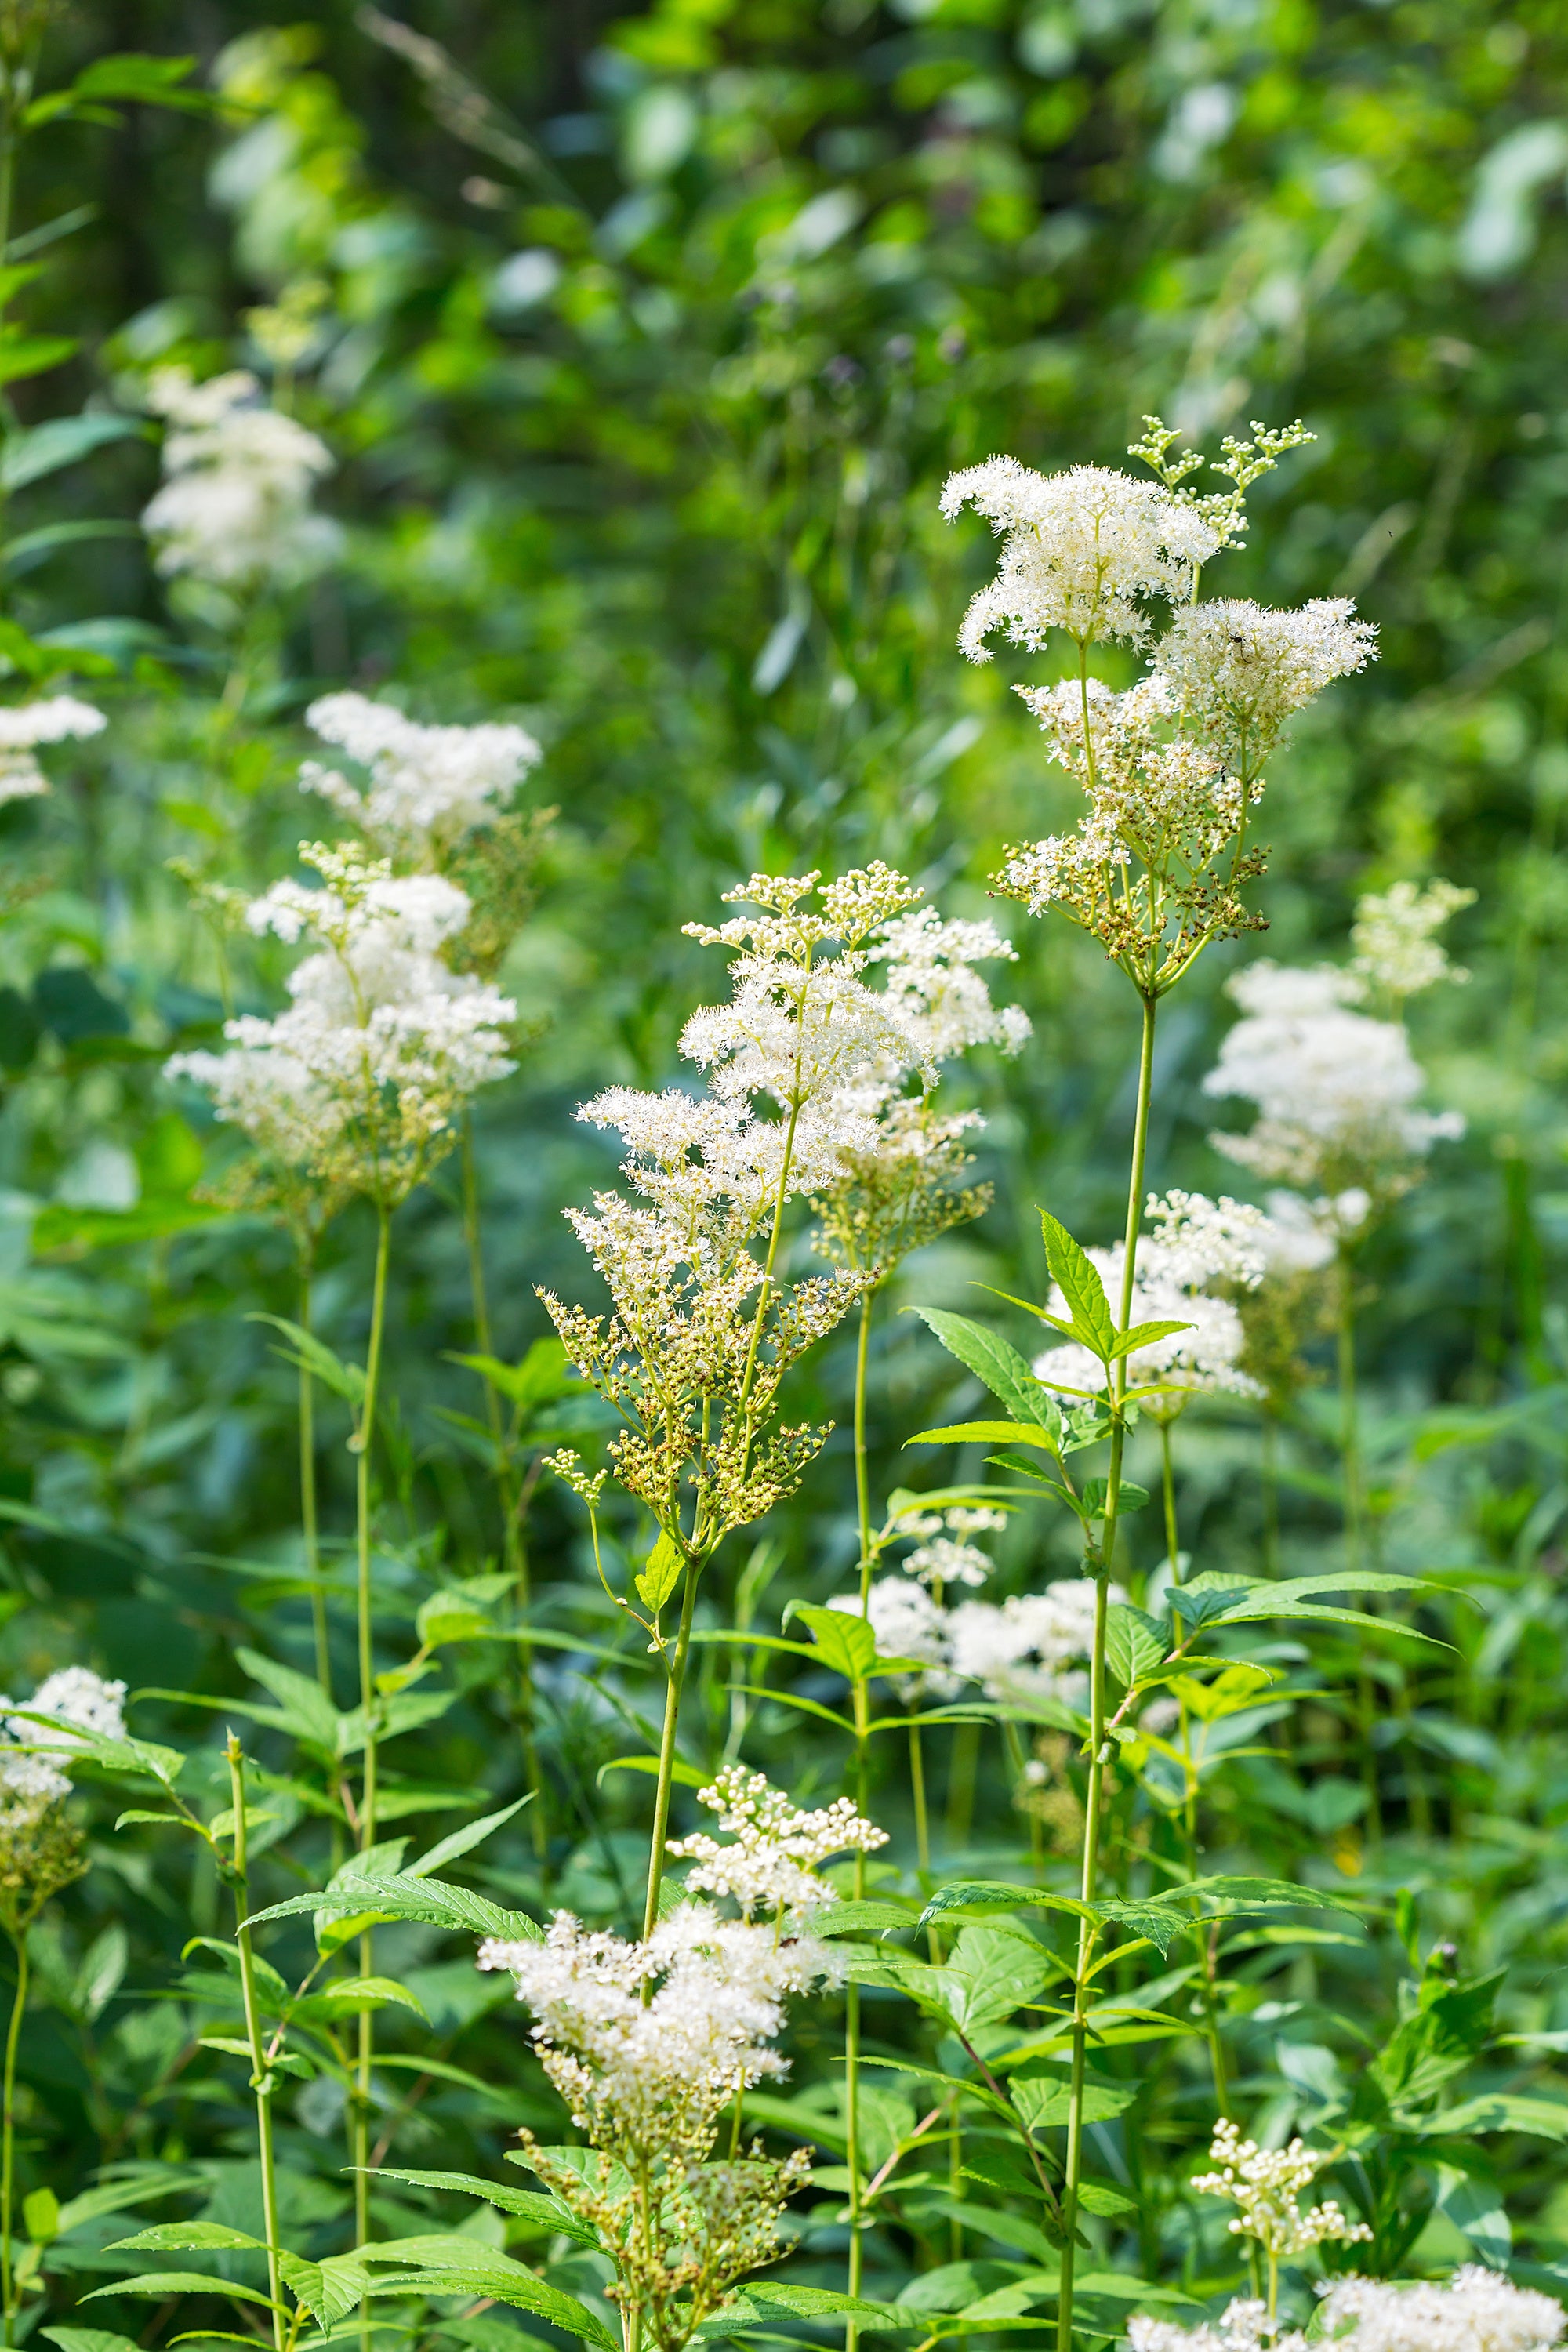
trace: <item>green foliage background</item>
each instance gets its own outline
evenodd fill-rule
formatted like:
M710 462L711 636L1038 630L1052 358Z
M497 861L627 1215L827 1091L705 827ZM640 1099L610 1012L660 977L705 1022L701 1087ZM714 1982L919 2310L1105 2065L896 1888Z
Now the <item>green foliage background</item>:
M1364 1325L1375 1498L1388 1562L1442 1588L1420 1621L1456 1646L1417 1672L1392 1642L1374 1670L1374 1717L1304 1702L1287 1752L1229 1769L1208 1817L1209 1843L1279 1870L1337 1839L1343 1876L1379 1900L1418 1890L1468 1970L1504 1968L1504 2022L1557 2029L1567 1879L1562 1697L1567 32L1560 10L1478 1L1314 7L1304 0L675 0L632 16L510 0L414 12L438 53L328 0L307 28L285 8L83 2L51 37L51 79L113 47L197 55L250 43L220 118L133 110L120 129L71 125L28 150L17 203L23 230L90 206L26 293L29 331L81 339L52 371L18 385L24 422L111 401L155 357L247 357L244 310L305 277L328 290L318 347L294 389L339 458L344 565L248 647L251 687L226 729L212 714L225 663L211 635L169 612L135 532L11 556L7 609L36 634L69 631L113 661L109 726L48 802L0 814L6 873L36 883L0 937L0 1496L13 1515L0 1680L14 1690L79 1656L141 1688L254 1703L245 1646L308 1664L297 1564L292 1375L248 1316L294 1311L289 1251L255 1223L211 1220L191 1185L225 1153L195 1098L160 1076L166 1053L211 1039L226 979L170 856L247 889L284 870L322 815L294 791L302 710L325 683L390 688L416 717L520 717L542 736L539 791L561 811L541 902L505 976L536 1025L520 1077L480 1108L479 1143L498 1350L510 1360L544 1329L536 1284L584 1297L589 1277L558 1211L606 1179L606 1148L571 1120L574 1105L612 1080L655 1085L675 1071L675 1037L717 969L679 935L752 867L843 867L872 856L977 912L1005 840L1055 826L1071 793L1009 692L1025 666L968 669L952 646L990 551L977 528L949 530L935 498L945 473L1001 449L1048 468L1119 461L1147 409L1208 435L1300 415L1318 436L1257 494L1225 591L1294 603L1347 593L1381 626L1378 667L1327 698L1276 766L1265 806L1269 953L1338 954L1355 895L1436 871L1474 887L1464 989L1417 1005L1433 1097L1469 1120L1369 1265ZM97 2162L200 2163L205 2210L240 2220L250 2107L234 2063L193 2051L203 1995L168 1993L186 1937L217 1927L212 1869L104 1801L92 1874L46 1931L25 2050L25 2174L67 2195ZM917 1258L890 1307L1039 1291L1037 1203L1089 1242L1118 1223L1130 1116L1133 1012L1108 967L1064 926L1013 924L1036 1024L1024 1060L979 1073L997 1203L963 1235ZM421 1601L491 1562L473 1342L450 1171L398 1220L381 1578L388 1664ZM645 1745L654 1685L589 1582L573 1507L547 1483L530 1517L554 1844L550 1894L612 1924L636 1910L647 1784L599 1767ZM401 2161L489 2160L537 2106L516 2022L463 1950L424 1927L385 1933L469 2085L436 2079L399 2128ZM1307 2049L1354 2063L1354 2020L1395 2016L1401 1947L1388 1935L1318 1961L1242 1969L1231 2028L1255 2111L1313 2115ZM510 1648L479 1641L448 1651L439 1719L394 1750L416 1832L521 1787L506 1727ZM843 1443L731 1564L712 1623L841 1589L855 1556ZM1162 1044L1152 1181L1225 1189L1198 1088L1226 1017L1216 950L1172 1013ZM1256 1433L1217 1412L1183 1431L1183 1538L1205 1566L1251 1560L1258 1528ZM879 1493L908 1476L910 1431L973 1402L910 1317L879 1325ZM151 441L111 446L9 500L8 527L135 517L157 479ZM1478 2161L1538 2262L1568 2259L1560 2156L1506 2134ZM1338 1540L1325 1389L1291 1434L1286 1548L1293 1570L1328 1564ZM293 2221L326 2232L342 2209L336 2126L320 2104L287 2123ZM317 1298L318 1327L342 1352L363 1346L369 1228L335 1229ZM842 1757L764 1706L747 1754L805 1795L833 1791ZM1205 2128L1201 2079L1164 2059L1144 2116L1152 2179ZM1224 2267L1173 2188L1151 2189L1139 2252L1194 2282ZM296 1796L269 1832L277 1897L331 1864ZM1029 1523L1004 1555L1009 1590L1072 1570L1064 1533ZM720 1649L690 1717L689 1759L709 1764L735 1704ZM478 1874L504 1900L539 1901L531 1842L515 1827ZM998 1749L964 1866L1016 1845ZM344 1424L323 1407L329 1528L345 1541L353 1506ZM173 1697L142 1702L137 1727L195 1744L206 1717ZM844 1348L819 1360L801 1416L846 1415ZM232 974L238 1002L273 1003L281 967L259 950ZM875 2258L895 2281L931 2249L906 2216Z

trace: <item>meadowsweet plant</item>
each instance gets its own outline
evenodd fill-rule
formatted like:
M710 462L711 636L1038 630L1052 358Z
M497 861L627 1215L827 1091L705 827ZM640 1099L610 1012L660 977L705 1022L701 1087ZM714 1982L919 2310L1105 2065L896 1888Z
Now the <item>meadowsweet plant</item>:
M986 635L1002 626L1015 644L1037 651L1058 631L1076 650L1076 672L1054 686L1018 688L1040 720L1050 752L1081 785L1088 803L1079 830L1013 850L994 886L1039 915L1055 906L1098 940L1132 983L1142 1006L1142 1035L1125 1229L1113 1308L1101 1273L1050 1219L1047 1251L1068 1315L1047 1307L1044 1316L1103 1365L1110 1462L1098 1508L1083 1517L1096 1592L1080 1901L1091 1907L1097 1895L1106 1745L1106 1642L1130 1402L1136 1401L1133 1330L1152 1348L1194 1318L1138 1318L1136 1289L1157 1006L1212 942L1258 926L1244 896L1267 862L1247 835L1268 762L1293 717L1330 683L1365 666L1375 635L1342 600L1286 614L1232 600L1198 602L1201 571L1224 548L1244 545L1247 488L1308 436L1300 425L1225 443L1217 468L1230 487L1203 495L1188 482L1202 459L1171 454L1180 436L1153 417L1131 454L1154 472L1154 483L1089 467L1046 478L1005 457L951 478L942 503L950 519L973 504L1004 540L998 575L971 604L959 640L971 660L989 659ZM1084 1990L1098 1928L1087 1906L1080 1926L1058 2330L1058 2352L1071 2352L1087 2034ZM1146 677L1121 696L1090 676L1089 656L1100 642L1147 646L1153 638ZM1155 612L1170 613L1165 635L1155 639Z
M47 1675L25 1704L0 1696L0 1921L15 1955L16 1979L0 2085L0 2313L7 2343L16 2339L18 2282L14 2238L17 2060L30 1985L28 1933L52 1898L84 1874L89 1865L83 1831L65 1809L71 1789L69 1765L94 1737L116 1738L123 1729L124 1683L106 1681L90 1669L71 1665Z
M1214 1147L1255 1176L1282 1187L1268 1194L1270 1245L1277 1273L1288 1277L1254 1325L1269 1366L1269 1393L1284 1397L1300 1384L1300 1359L1279 1315L1294 1312L1308 1331L1315 1310L1312 1278L1321 1265L1331 1268L1330 1318L1336 1332L1347 1545L1353 1566L1362 1559L1364 1509L1355 1368L1356 1258L1363 1243L1393 1205L1422 1179L1433 1147L1464 1133L1461 1116L1420 1106L1427 1084L1400 1013L1405 999L1447 979L1462 979L1436 935L1447 919L1474 896L1439 881L1424 891L1405 884L1359 900L1350 967L1288 968L1262 959L1232 976L1226 988L1244 1015L1228 1030L1204 1091L1253 1102L1258 1116L1247 1131L1215 1130ZM1370 993L1393 1006L1396 1018L1381 1018L1360 1009Z
M1238 2208L1227 2224L1227 2231L1257 2245L1265 2258L1268 2280L1267 2311L1271 2318L1277 2310L1280 2266L1326 2242L1345 2244L1370 2240L1373 2232L1365 2223L1351 2221L1332 2198L1303 2210L1298 2200L1332 2158L1332 2151L1308 2149L1299 2137L1281 2149L1268 2150L1243 2137L1235 2123L1223 2116L1215 2126L1209 2154L1215 2170L1194 2177L1194 2190L1225 2198Z
M235 370L196 383L186 368L154 370L147 386L147 405L167 422L163 454L164 482L142 516L161 574L218 593L217 613L233 604L241 609L262 592L297 586L334 562L342 545L340 527L311 507L316 488L333 469L333 457L319 436L264 402L255 376Z
M876 1115L858 1102L859 1089L905 1067L930 1067L926 1047L864 978L873 940L920 895L902 877L877 865L816 888L820 878L756 876L729 897L763 911L688 932L734 953L731 1000L695 1012L682 1034L682 1052L710 1076L707 1097L612 1088L583 1108L582 1118L619 1131L629 1149L623 1171L641 1202L605 1192L568 1217L612 1294L613 1314L595 1317L542 1293L572 1363L614 1404L626 1425L610 1448L616 1482L651 1514L659 1538L637 1587L656 1643L662 1605L680 1589L680 1623L671 1652L647 1888L646 1933L655 1926L679 1705L699 1579L721 1542L791 1493L827 1432L780 1421L781 1390L788 1370L841 1321L875 1276L847 1267L786 1286L775 1275L787 1203L837 1181L842 1151L873 1148ZM596 1507L598 1488L578 1481L585 1500Z
M810 2168L804 2151L779 2162L740 2144L740 2102L748 2088L788 2071L775 2044L789 2000L837 1981L837 1954L811 1932L811 1920L837 1898L816 1867L834 1853L884 1844L886 1835L845 1801L803 1812L763 1776L734 1768L700 1793L724 1838L697 1833L670 1846L670 1855L689 1861L688 1890L734 1901L741 1916L728 1919L688 1895L638 1943L589 1930L560 1912L541 1942L486 1941L479 1965L509 1971L536 2020L531 2037L544 2070L595 2154L585 2166L521 2133L526 2162L611 2258L626 2343L679 2352L742 2276L779 2256L784 2208ZM723 2117L734 2111L728 2154L715 2158Z

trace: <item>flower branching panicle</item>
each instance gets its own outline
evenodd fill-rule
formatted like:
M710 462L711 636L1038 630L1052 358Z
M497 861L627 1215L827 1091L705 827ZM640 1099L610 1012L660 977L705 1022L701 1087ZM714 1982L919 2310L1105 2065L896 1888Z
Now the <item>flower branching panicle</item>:
M1131 1352L1128 1376L1134 1389L1148 1391L1143 1405L1155 1418L1174 1419L1194 1392L1258 1396L1258 1386L1241 1367L1246 1335L1234 1294L1257 1289L1266 1271L1266 1216L1258 1209L1223 1196L1219 1201L1174 1190L1163 1198L1151 1196L1144 1210L1153 1228L1140 1243L1131 1310L1132 1323L1176 1324L1179 1328ZM1033 1362L1036 1378L1065 1396L1104 1391L1107 1369L1087 1348L1071 1341L1046 1350ZM1120 1292L1125 1262L1124 1244L1087 1253L1111 1297ZM1054 1289L1050 1311L1064 1314L1067 1301Z
M1312 437L1298 425L1226 442L1216 469L1231 478L1229 490L1201 496L1185 485L1201 457L1169 456L1178 435L1152 417L1146 439L1131 449L1161 477L1156 484L1089 467L1046 478L1001 457L949 478L942 506L948 518L973 504L1005 538L998 576L973 600L959 637L971 659L987 659L986 635L1004 624L1012 641L1036 651L1058 629L1078 647L1077 674L1052 687L1016 688L1041 723L1052 756L1082 785L1088 804L1079 829L1014 848L993 886L1038 914L1053 904L1095 937L1151 1002L1173 987L1207 944L1261 926L1242 894L1265 871L1266 853L1247 842L1249 815L1264 790L1263 769L1290 718L1331 680L1363 667L1376 635L1342 599L1281 613L1236 600L1195 601L1202 565L1222 549L1242 545L1246 488L1289 449ZM1089 675L1088 651L1100 641L1149 642L1151 601L1170 604L1173 617L1142 682L1120 695Z
M1221 457L1209 462L1210 469L1229 479L1229 489L1203 494L1186 486L1190 477L1205 464L1201 452L1186 449L1173 456L1175 445L1185 437L1180 428L1168 427L1158 415L1144 415L1144 438L1128 447L1128 454L1144 463L1172 494L1189 506L1215 533L1217 550L1245 549L1247 521L1245 495L1253 483L1275 467L1280 457L1316 439L1299 419L1286 427L1272 428L1255 419L1250 425L1251 439L1244 441L1227 434L1221 442Z
M834 1853L879 1846L885 1835L845 1801L804 1812L763 1777L735 1768L700 1793L730 1843L700 1833L669 1849L695 1864L688 1885L735 1900L742 1917L725 1919L709 1904L684 1899L638 1943L584 1928L572 1915L558 1912L542 1943L488 1941L479 1949L480 1968L508 1969L536 2020L531 2037L543 2068L595 2154L585 2164L521 2134L529 2163L557 2196L593 2227L617 2273L607 2292L626 2315L628 2340L679 2352L743 2275L784 2252L779 2228L786 2200L810 2174L805 2150L774 2163L758 2143L714 2159L721 2121L747 2088L788 2072L776 2048L788 1999L840 1980L842 1958L810 1932L810 1918L837 1898L816 1867Z
M1351 939L1355 952L1350 969L1373 991L1399 1003L1441 982L1465 982L1470 975L1451 961L1437 933L1454 914L1475 901L1478 893L1437 878L1423 888L1410 880L1396 881L1384 894L1366 893L1357 902Z
M321 877L323 888L280 881L247 909L249 930L319 943L289 977L289 1009L271 1019L246 1014L226 1023L228 1052L181 1054L166 1066L209 1088L218 1115L245 1129L280 1190L294 1171L335 1196L364 1193L388 1209L404 1200L449 1149L456 1113L478 1088L511 1070L507 1029L516 1008L492 986L452 971L441 953L468 920L468 901L456 886L435 875L394 876L387 863L307 843L299 854Z
M1568 2325L1561 2304L1550 2295L1518 2286L1497 2272L1475 2263L1458 2269L1447 2282L1408 2284L1348 2277L1334 2281L1325 2291L1320 2316L1321 2341L1347 2346L1349 2352L1544 2352L1561 2343Z
M49 782L36 755L38 746L72 738L87 738L100 733L108 723L102 711L71 696L62 694L19 705L0 708L0 805L21 799L40 797L49 791Z
M875 1267L852 1265L786 1285L774 1273L784 1207L797 1195L826 1192L879 1144L878 1107L903 1072L931 1067L931 1049L918 1023L931 1016L926 997L918 1015L864 981L872 943L919 896L906 878L878 864L817 888L818 877L755 876L728 897L763 909L687 932L734 950L730 1001L695 1012L682 1034L682 1052L709 1074L707 1096L613 1087L582 1108L584 1121L618 1131L628 1149L622 1171L640 1201L606 1192L567 1216L611 1293L611 1313L598 1316L541 1293L573 1363L616 1407L626 1425L610 1447L616 1477L689 1561L704 1560L730 1531L752 1522L791 1492L826 1439L826 1429L780 1422L781 1388L791 1368L837 1324L875 1279Z
M1331 2159L1331 2152L1308 2149L1299 2137L1280 2150L1266 2150L1241 2137L1238 2126L1224 2117L1215 2126L1209 2158L1217 2169L1194 2178L1194 2190L1226 2198L1239 2209L1227 2224L1228 2232L1253 2240L1272 2261L1288 2260L1326 2242L1348 2243L1371 2240L1373 2233L1367 2224L1351 2221L1332 2199L1303 2210L1297 2200Z
M859 1815L850 1800L841 1797L827 1807L805 1812L761 1775L736 1765L721 1772L712 1785L699 1791L699 1801L718 1816L718 1827L729 1843L700 1832L668 1845L670 1855L697 1864L686 1874L689 1890L733 1899L747 1921L762 1913L795 1933L816 1913L837 1901L836 1889L818 1874L817 1865L837 1853L869 1853L888 1843L888 1833Z
M464 835L491 824L542 755L537 741L516 724L428 725L418 724L390 705L352 691L321 697L309 707L306 719L315 734L368 772L363 790L336 770L311 760L300 769L300 786L321 796L383 853L426 870L445 870L445 859Z

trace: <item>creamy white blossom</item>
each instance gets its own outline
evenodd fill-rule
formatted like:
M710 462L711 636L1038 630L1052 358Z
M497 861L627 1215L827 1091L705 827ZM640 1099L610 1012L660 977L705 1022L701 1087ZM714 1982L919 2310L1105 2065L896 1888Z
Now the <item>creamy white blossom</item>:
M973 967L984 961L1017 961L1016 950L988 919L943 919L934 908L919 906L880 927L868 961L887 964L883 1000L889 1015L914 1049L910 1058L923 1067L938 1065L983 1045L994 1045L1008 1056L1017 1055L1033 1033L1029 1017L1020 1005L993 1006L986 982Z
M700 1832L669 1844L669 1854L697 1865L686 1874L689 1891L733 1898L748 1920L760 1911L796 1927L837 1899L835 1888L818 1874L817 1864L846 1850L866 1853L888 1843L887 1832L860 1816L847 1797L817 1811L803 1811L763 1777L735 1765L721 1772L712 1785L699 1791L699 1801L718 1814L718 1826L730 1843Z
M1096 1588L1083 1577L1057 1580L1037 1594L1011 1596L999 1604L971 1599L945 1608L928 1586L896 1576L880 1578L870 1587L867 1613L877 1637L879 1657L913 1661L925 1671L890 1678L906 1701L922 1692L951 1698L965 1681L977 1683L994 1699L1075 1694L1074 1677L1092 1647ZM858 1595L837 1596L830 1605L853 1615L861 1613ZM1119 1601L1126 1595L1113 1585L1109 1597Z
M1220 599L1179 609L1154 658L1179 709L1215 744L1228 766L1247 777L1255 774L1293 716L1334 679L1360 670L1375 653L1376 629L1354 617L1354 604L1348 599L1317 600L1298 610L1278 610L1246 600Z
M141 518L162 574L188 574L236 593L299 583L335 559L342 541L339 527L310 508L315 485L333 469L333 458L319 436L260 401L257 379L242 371L223 374L197 384L183 366L155 370L148 386L148 406L169 420L162 454L165 480Z
M1424 889L1410 880L1396 881L1384 894L1368 893L1358 898L1351 938L1355 952L1350 968L1372 987L1400 1002L1443 981L1465 982L1469 973L1452 963L1437 934L1454 913L1475 901L1477 892L1436 878Z
M100 732L108 723L102 711L68 695L58 695L25 704L0 708L0 805L21 799L39 796L49 791L48 781L35 754L37 746L71 738L86 738Z
M1254 2240L1272 2260L1289 2259L1322 2243L1369 2241L1373 2233L1366 2224L1350 2221L1331 2198L1303 2211L1297 2200L1331 2158L1331 2152L1309 2149L1298 2137L1283 2148L1268 2150L1241 2137L1239 2127L1227 2117L1215 2124L1209 2154L1216 2170L1194 2178L1194 2189L1232 2200L1239 2210L1227 2224L1229 2232Z
M31 1808L55 1802L69 1792L68 1759L88 1744L69 1729L112 1738L123 1737L125 1683L105 1680L89 1668L71 1666L57 1669L40 1684L30 1700L19 1701L0 1695L0 1787L9 1801ZM28 1719L34 1714L57 1719L48 1725ZM25 1706L26 1716L11 1711Z
M436 875L394 876L384 867L305 845L326 887L280 881L247 909L250 929L318 943L289 976L289 1009L272 1018L243 1014L225 1024L229 1052L178 1055L165 1066L209 1088L218 1116L242 1127L264 1151L290 1164L345 1171L352 1187L398 1199L425 1171L458 1108L478 1088L511 1070L506 1029L516 1009L491 986L449 971L439 950L466 923L468 903L464 892Z
M1347 2347L1347 2352L1542 2352L1561 2343L1567 2325L1562 2305L1547 2294L1519 2287L1495 2271L1467 2264L1444 2284L1373 2281L1352 2276L1334 2281L1325 2290L1320 2317L1322 2339Z
M785 1997L837 1978L837 1963L831 1948L803 1934L780 1938L772 1927L721 1917L710 1906L683 1901L643 1941L630 1942L558 1911L541 1943L488 1940L479 1947L479 1967L509 1971L536 2021L530 2038L579 2128L592 2132L598 2145L665 2139L679 2118L698 2132L743 2086L786 2073L786 2063L771 2045L783 2026Z
M1269 2318L1264 2301L1240 2298L1232 2302L1217 2323L1189 2329L1173 2321L1138 2314L1128 2322L1128 2342L1131 2352L1312 2352L1305 2334Z
M1359 976L1326 967L1301 971L1261 961L1233 976L1226 987L1244 1014L1224 1039L1218 1062L1203 1082L1205 1093L1249 1099L1260 1114L1249 1133L1215 1133L1215 1147L1258 1175L1310 1191L1342 1193L1348 1186L1396 1187L1437 1141L1464 1132L1458 1113L1428 1113L1416 1106L1426 1083L1403 1024L1379 1020L1352 1008L1363 990Z
M535 740L521 726L493 723L470 726L417 724L392 707L357 693L342 692L317 698L305 714L313 731L368 772L368 785L362 790L335 770L310 761L300 770L300 785L324 798L380 848L426 864L434 854L494 816L542 755Z
M950 476L942 496L942 512L950 520L971 505L1005 541L997 575L971 603L959 635L960 648L976 663L991 658L985 638L1005 625L1010 642L1037 650L1056 627L1083 644L1104 639L1142 643L1151 627L1143 605L1151 596L1179 603L1190 593L1193 571L1218 549L1221 536L1193 509L1155 483L1138 480L1119 471L1083 465L1047 477L1003 456Z

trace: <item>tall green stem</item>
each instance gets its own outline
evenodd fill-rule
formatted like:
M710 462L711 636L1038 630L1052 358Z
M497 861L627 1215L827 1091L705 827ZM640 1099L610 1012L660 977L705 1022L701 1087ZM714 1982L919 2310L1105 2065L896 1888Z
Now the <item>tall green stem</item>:
M12 2252L15 2177L16 2080L21 2027L28 1992L29 1967L25 1927L11 1936L18 1972L5 2053L3 2110L0 2114L0 2282L5 2346L15 2342L16 2294Z
M650 1848L643 1934L646 1941L657 1926L670 1803L681 1693L689 1652L696 1593L700 1567L692 1561L686 1568L680 1618L674 1655L669 1667L660 1747L654 1821Z
M375 1843L377 1766L372 1573L372 1458L384 1336L390 1247L390 1212L377 1202L377 1238L364 1390L356 1434L356 1586L360 1694L364 1747L360 1824L361 1852ZM366 2009L359 2020L353 2125L356 2242L368 2242L370 2221L369 2139L374 2059L374 2011ZM368 1930L361 1938L361 1974L373 1974L373 1936ZM368 2316L362 2326L362 2342L369 2343Z
M304 1355L300 1356L298 1377L299 1466L300 1507L307 1573L310 1582L317 1680L330 1705L333 1701L325 1592L321 1584L314 1429L314 1379ZM306 1250L300 1250L298 1320L301 1330L310 1331L311 1317L311 1263Z
M1106 1738L1106 1636L1110 1578L1114 1557L1126 1429L1127 1360L1117 1360L1112 1376L1112 1421L1102 1538L1093 1562L1096 1584L1093 1636L1090 1656L1089 1754L1080 1877L1080 1899L1089 1906L1096 1899ZM1075 1975L1070 2088L1062 2211L1062 2237L1057 2339L1058 2352L1071 2352L1077 2235L1081 2176L1089 1972L1097 1929L1087 1916L1080 1923ZM1124 1262L1117 1328L1123 1332L1131 1327L1138 1237L1142 1213L1152 1089L1157 998L1142 991L1142 1027L1134 1130L1124 1238Z
M254 1959L248 1919L247 1839L243 1752L238 1738L230 1732L226 1748L231 1785L237 1935L244 2015L252 2063L251 2085L256 2098L264 2231L267 2246L274 2352L283 2352L284 2328L279 2257L280 2240L278 2214L271 2107L272 2075L268 2066L256 1990Z
M862 2207L858 2129L859 2104L860 2011L858 1985L852 1983L846 1988L846 2121L849 2185L849 2231L847 2293L855 2298L860 2294L863 2261ZM854 1408L854 1446L859 1549L858 1577L860 1615L867 1619L873 1563L866 1425L869 1336L873 1294L868 1291L860 1302ZM867 1798L868 1704L866 1681L860 1677L854 1685L856 1807L864 1816ZM854 1898L864 1899L865 1853L857 1848L854 1864ZM858 2325L853 2317L846 2323L846 2352L858 2352Z

